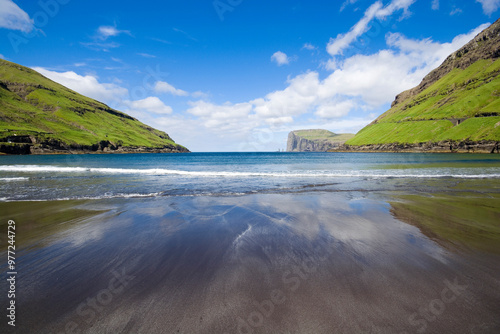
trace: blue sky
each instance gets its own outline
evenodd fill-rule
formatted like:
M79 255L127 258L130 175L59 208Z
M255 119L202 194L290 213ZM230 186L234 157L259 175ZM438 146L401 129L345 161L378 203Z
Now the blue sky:
M165 131L176 141L195 151L274 151L285 148L288 131L320 127L335 132L356 132L390 107L395 95L418 84L425 75L499 16L500 0L389 0L303 1L215 0L152 1L0 0L0 57L33 68L55 81L131 115L148 124Z

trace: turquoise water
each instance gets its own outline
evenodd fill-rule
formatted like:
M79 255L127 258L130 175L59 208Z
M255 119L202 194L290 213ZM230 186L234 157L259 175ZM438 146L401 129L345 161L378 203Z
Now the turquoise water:
M398 187L433 186L437 183L428 184L429 179L450 182L467 179L500 180L500 157L495 155L432 154L357 153L206 153L170 154L87 155L13 156L0 157L0 201L33 200L52 200L94 198L215 195L236 195L254 193L283 193L309 191L375 190L393 189Z

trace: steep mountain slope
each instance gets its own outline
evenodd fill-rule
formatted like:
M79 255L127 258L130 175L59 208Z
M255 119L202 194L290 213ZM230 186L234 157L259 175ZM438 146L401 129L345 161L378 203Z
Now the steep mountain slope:
M326 152L326 151L340 146L347 140L353 137L353 134L336 134L326 130L297 130L289 133L287 143L287 152Z
M46 78L34 70L0 59L0 153L28 154L34 153L121 152L189 152L186 148L177 144L165 133L148 126L128 115L113 109L102 103L79 94Z
M390 151L397 150L450 151L469 151L490 152L497 149L500 135L500 19L476 36L473 40L447 58L442 65L427 75L418 86L402 93L397 96L390 109L356 134L354 138L346 142L347 149L378 150Z

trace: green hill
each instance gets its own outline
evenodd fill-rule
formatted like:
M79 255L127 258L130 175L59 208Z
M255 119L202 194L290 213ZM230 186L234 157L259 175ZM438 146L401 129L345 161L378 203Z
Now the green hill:
M175 143L166 133L145 125L129 115L113 109L102 103L84 96L48 79L32 69L0 59L0 153L28 154L96 152L189 152L186 148Z
M337 148L346 142L346 140L350 139L355 135L351 134L336 134L327 130L317 129L310 129L306 130L296 130L289 133L287 143L287 152L323 152Z
M424 78L419 86L398 95L391 108L370 124L357 133L355 137L346 142L350 149L377 150L468 151L490 152L498 148L500 140L500 62L500 19L479 34L465 46L448 57L443 64Z

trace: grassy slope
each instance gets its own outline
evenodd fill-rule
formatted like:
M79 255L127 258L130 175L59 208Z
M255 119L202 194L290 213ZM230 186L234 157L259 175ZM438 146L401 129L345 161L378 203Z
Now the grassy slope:
M81 95L44 77L34 70L0 59L0 138L13 134L22 135L27 134L37 136L40 140L52 138L59 140L67 144L92 145L104 140L130 147L162 147L170 145L177 145L166 133L152 128L125 114L110 108L102 103Z
M362 145L396 143L410 143L437 142L445 140L455 140L459 141L468 140L476 141L483 140L500 140L500 116L492 117L478 117L495 113L500 114L500 76L500 61L480 60L470 66L466 70L455 69L416 96L395 106L382 115L373 123L364 128L353 138L345 143L351 145ZM450 119L456 119L468 118L456 127Z
M352 138L355 135L351 134L336 134L327 130L298 130L293 132L300 137L309 140L321 140L326 139L332 141L345 141Z

